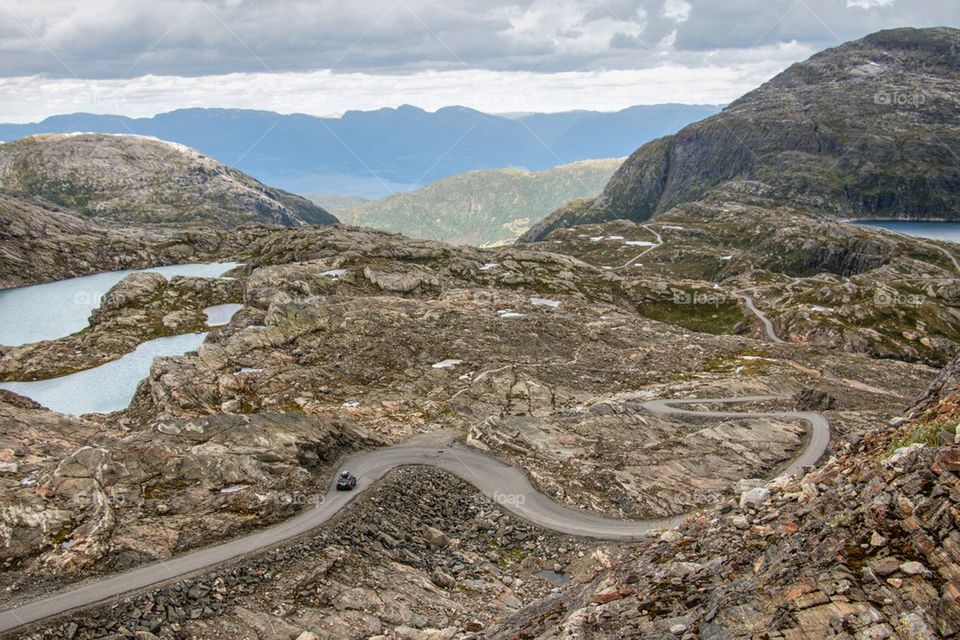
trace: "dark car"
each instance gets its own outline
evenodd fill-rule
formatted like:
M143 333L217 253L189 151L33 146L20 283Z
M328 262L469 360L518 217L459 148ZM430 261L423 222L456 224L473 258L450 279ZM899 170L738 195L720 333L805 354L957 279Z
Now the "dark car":
M357 478L348 471L343 471L337 479L336 486L336 490L351 490L357 485Z

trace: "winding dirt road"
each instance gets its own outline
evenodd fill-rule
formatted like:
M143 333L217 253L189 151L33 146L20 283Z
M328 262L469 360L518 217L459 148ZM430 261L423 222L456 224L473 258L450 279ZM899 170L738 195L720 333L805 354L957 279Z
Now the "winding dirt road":
M765 332L769 339L775 343L782 344L786 342L776 334L773 324L761 310L755 306L753 299L748 295L740 293L740 297L744 300L746 306L750 312L762 322Z
M342 464L358 476L358 485L353 492L339 492L331 485L321 503L286 521L246 536L108 577L93 579L62 591L0 612L0 632L77 610L165 582L206 571L217 565L281 544L323 525L391 470L404 465L426 465L445 470L469 482L488 498L522 519L551 530L570 535L607 540L638 540L658 530L678 525L686 516L662 520L626 521L611 519L564 507L534 489L523 471L477 451L458 445L449 444L437 446L398 446L359 453ZM805 450L779 474L792 475L813 464L824 454L830 438L829 422L817 412L771 412L697 411L679 407L697 404L718 404L770 400L775 397L757 396L731 399L702 399L656 400L643 403L644 408L654 413L712 418L769 418L802 420L808 424L809 442Z

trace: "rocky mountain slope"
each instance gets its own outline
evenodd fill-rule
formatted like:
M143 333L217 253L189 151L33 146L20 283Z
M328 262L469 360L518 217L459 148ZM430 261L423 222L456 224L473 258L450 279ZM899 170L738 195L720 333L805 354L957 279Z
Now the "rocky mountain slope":
M679 204L698 200L719 184L732 180L755 180L776 188L782 201L805 207L820 216L855 217L956 218L960 209L960 172L955 161L960 150L960 53L956 48L960 30L946 28L886 30L825 51L793 66L725 108L722 113L642 146L620 168L597 199L562 208L524 235L527 241L542 239L556 228L615 219L646 220Z
M480 246L514 241L534 223L570 200L594 196L600 192L623 159L585 160L539 172L531 172L518 169L492 169L475 171L444 178L412 192L400 193L339 212L339 218L346 223L371 227L399 233L412 237Z
M907 359L942 366L953 358L960 340L960 294L955 246L944 242L926 241L819 218L805 209L783 205L777 192L760 183L732 182L716 189L701 201L680 205L642 226L626 220L558 230L534 246L571 255L628 278L647 301L637 309L642 314L697 330L728 333L744 330L737 316L729 313L749 297L782 340L870 354L875 357ZM748 330L762 336L759 323Z
M141 136L90 134L64 135L44 134L0 145L0 186L23 191L46 199L86 217L108 222L128 224L160 224L180 227L207 225L226 227L253 222L295 226L306 224L333 224L338 220L302 197L268 187L242 173L184 146Z
M112 225L104 226L97 220L86 219L45 199L20 192L0 189L0 288L11 288L105 271L191 262L207 262L240 252L247 239L243 231L226 234L210 229L177 230L151 226L131 228Z
M441 435L482 448L526 470L536 487L563 504L624 518L675 514L737 498L740 479L766 477L802 446L803 430L788 420L701 420L652 414L640 406L649 397L773 394L784 398L764 406L788 408L795 402L826 409L835 429L832 453L894 415L932 380L936 372L923 364L879 360L841 350L722 334L734 313L748 335L755 322L741 306L673 305L700 319L699 330L652 318L656 294L711 292L690 280L653 281L531 246L484 250L409 239L371 230L330 227L281 228L244 228L235 258L247 263L233 281L245 306L226 326L213 331L197 352L156 361L127 412L70 419L8 394L0 397L0 469L4 599L9 604L86 576L113 571L238 535L310 507L337 468L340 456L354 449ZM434 471L402 471L315 536L126 601L41 626L16 637L93 638L104 629L178 638L267 637L313 633L335 637L462 638L496 626L548 594L553 585L539 571L558 571L578 589L590 590L625 558L648 547L569 540L520 523L461 483ZM135 314L158 319L175 298L157 297L154 282L135 278L122 282L124 306L104 309L91 333L104 341L125 335L120 319ZM180 314L212 302L201 286L156 283L174 291ZM51 341L46 367L58 367L77 342L74 337ZM42 372L43 359L34 352L31 371ZM344 538L362 543L340 550Z
M564 589L519 611L486 637L509 639L673 637L696 638L764 637L775 638L950 638L960 632L960 532L956 515L960 489L960 448L956 444L960 390L956 382L956 360L928 392L913 421L897 420L841 447L835 457L822 467L795 481L773 482L688 520L653 544L621 555L588 586Z

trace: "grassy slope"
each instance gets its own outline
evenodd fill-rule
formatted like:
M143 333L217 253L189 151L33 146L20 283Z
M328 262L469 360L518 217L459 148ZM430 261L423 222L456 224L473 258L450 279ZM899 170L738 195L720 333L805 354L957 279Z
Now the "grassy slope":
M484 245L512 242L528 227L561 205L573 199L597 195L623 159L602 159L585 161L559 166L543 172L532 172L516 169L479 170L444 178L413 192L397 194L337 213L344 223L366 226L401 233L409 236L465 244Z

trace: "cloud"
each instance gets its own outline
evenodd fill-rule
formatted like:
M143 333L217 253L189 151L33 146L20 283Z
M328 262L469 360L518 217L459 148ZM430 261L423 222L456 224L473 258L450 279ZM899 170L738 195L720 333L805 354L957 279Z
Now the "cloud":
M130 80L21 77L0 79L0 122L31 122L50 115L81 112L147 116L177 108L214 106L271 110L283 113L333 114L352 109L372 109L409 103L432 111L447 105L462 105L493 113L528 111L552 112L576 109L615 110L633 105L671 102L713 104L727 103L772 76L798 57L797 48L771 48L735 65L711 65L696 67L669 64L638 70L577 71L545 74L528 71L468 70L458 71L428 71L399 75L329 72L239 73L208 77L144 76Z
M562 110L569 108L613 109L631 104L672 101L723 103L816 51L887 27L960 24L960 4L953 0L927 0L911 3L888 0L637 0L370 0L359 2L323 0L0 0L0 110L8 120L34 119L53 113L81 110L145 115L182 106L248 106L314 114L408 102L429 108L458 103L490 111Z
M690 4L683 0L665 0L662 13L665 18L681 22L686 21L689 17L692 7Z
M893 5L896 0L846 0L846 6L849 8L855 7L865 9L869 9L877 7L883 7Z
M856 39L878 30L908 26L917 27L952 25L960 24L960 4L953 0L927 0L907 3L888 0L767 0L761 4L753 0L725 0L721 3L713 0L688 0L691 5L689 18L678 27L676 51L702 51L736 49L795 41L817 49L838 45L844 41Z
M665 60L686 65L704 52L797 42L809 48L820 48L882 28L957 23L960 19L960 3L950 0L898 3L891 0L724 0L444 0L386 0L355 2L334 0L147 0L0 0L0 76L44 75L49 77L124 78L152 75L208 76L237 72L307 72L330 69L346 72L394 74L438 70L484 69L545 72L650 68Z

